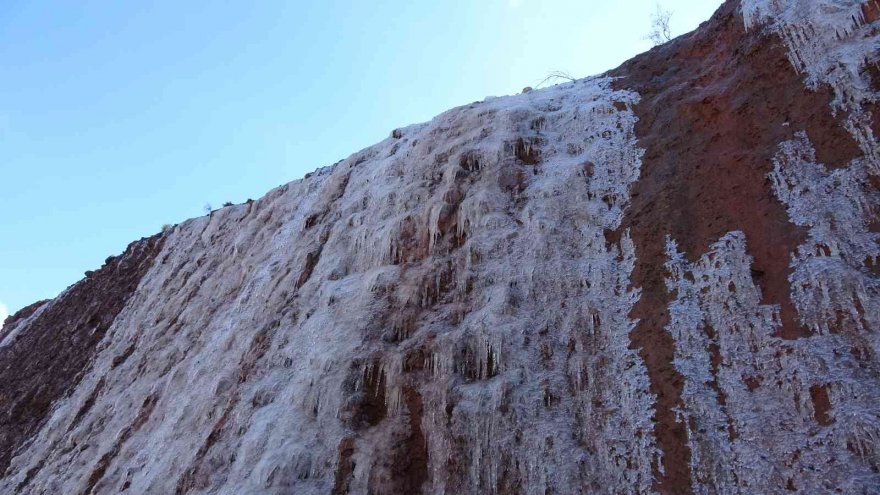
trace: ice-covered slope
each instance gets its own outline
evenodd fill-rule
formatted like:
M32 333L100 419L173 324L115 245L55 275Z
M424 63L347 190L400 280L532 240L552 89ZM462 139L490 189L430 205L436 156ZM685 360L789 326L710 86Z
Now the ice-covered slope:
M525 493L876 493L880 484L880 298L876 121L877 3L842 0L729 2L698 31L634 59L606 75L455 108L426 123L396 130L385 141L250 202L216 211L139 242L51 302L40 303L8 319L0 338L0 493Z

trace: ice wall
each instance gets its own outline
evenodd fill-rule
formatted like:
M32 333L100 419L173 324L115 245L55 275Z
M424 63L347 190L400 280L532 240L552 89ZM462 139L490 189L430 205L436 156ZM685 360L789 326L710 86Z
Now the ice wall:
M608 238L619 225L633 183L638 179L641 153L634 134L636 93L612 90L608 79L594 78L511 97L491 99L449 111L429 123L396 130L390 138L308 178L281 187L257 201L225 208L173 228L152 268L103 341L93 365L71 396L61 401L28 448L19 452L0 488L7 493L209 493L415 493L497 493L514 489L530 494L573 493L588 487L594 493L651 492L658 452L653 440L652 405L644 363L629 346L630 310L640 293L628 282L636 254L630 237Z

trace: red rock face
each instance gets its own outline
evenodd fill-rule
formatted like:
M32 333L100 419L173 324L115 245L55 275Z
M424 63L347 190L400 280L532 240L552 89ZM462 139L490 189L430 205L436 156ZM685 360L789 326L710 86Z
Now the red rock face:
M400 129L375 146L243 205L227 207L138 243L53 301L38 303L9 318L0 338L0 493L460 493L464 494L869 492L880 484L880 282L878 278L880 178L876 97L877 2L822 1L822 8L792 18L784 8L800 2L727 1L699 30L645 53L603 76L455 108L427 123Z
M880 19L880 4L875 0L870 0L863 5L862 9L865 20L868 23L872 23Z

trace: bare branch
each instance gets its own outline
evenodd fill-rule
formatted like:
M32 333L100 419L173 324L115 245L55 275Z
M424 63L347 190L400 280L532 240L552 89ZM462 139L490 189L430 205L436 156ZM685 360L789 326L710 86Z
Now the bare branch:
M672 39L670 25L671 11L664 10L659 3L656 6L656 11L651 17L651 30L647 38L651 40L655 46L663 44L671 40Z
M535 85L536 89L540 87L546 83L557 80L562 80L572 82L578 79L568 73L569 72L558 70L554 70L549 73L542 81Z

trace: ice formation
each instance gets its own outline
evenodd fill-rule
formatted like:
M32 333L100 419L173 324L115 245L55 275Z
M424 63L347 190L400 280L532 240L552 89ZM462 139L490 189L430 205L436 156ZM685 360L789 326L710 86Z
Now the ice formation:
M406 476L417 477L429 493L494 493L515 486L529 494L572 493L584 486L606 493L651 492L657 452L653 439L652 406L644 365L629 345L630 309L639 294L629 283L635 252L628 237L609 242L604 231L617 229L642 157L633 132L635 93L611 90L609 79L594 78L513 97L491 99L447 112L431 122L395 131L395 136L307 178L276 189L258 201L221 210L173 228L156 263L107 334L94 363L73 394L60 402L32 443L15 458L0 491L112 493L125 489L138 493L209 492L222 485L227 492L322 493L343 489L358 493L407 493Z
M870 271L869 266L876 266L880 257L880 234L870 231L871 220L876 217L880 198L869 182L868 159L856 159L849 167L831 171L816 162L815 151L805 133L798 133L794 140L783 143L775 159L775 166L771 178L776 195L787 207L792 222L809 229L807 241L793 254L791 283L792 297L803 324L818 334L842 332L860 336L875 356L880 350L877 332L880 327L880 277Z
M747 29L763 25L780 36L788 48L790 60L795 69L804 74L807 87L814 90L821 85L829 85L834 93L832 109L846 113L845 125L860 145L874 174L880 174L880 150L871 126L871 117L864 105L878 101L878 95L866 70L880 61L880 40L877 23L865 17L869 5L876 7L874 0L865 1L855 0L742 0L742 12Z
M876 357L858 359L852 352L861 344L858 336L839 334L817 335L789 342L774 335L778 327L778 307L761 304L760 289L754 285L744 234L735 231L723 237L695 263L688 262L671 239L668 245L669 289L675 294L667 329L676 340L675 366L686 379L679 415L688 427L693 493L753 493L771 488L809 493L873 493L880 484L877 470L880 459L880 415L876 406L880 397L880 381Z

